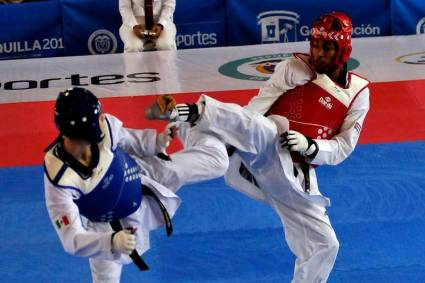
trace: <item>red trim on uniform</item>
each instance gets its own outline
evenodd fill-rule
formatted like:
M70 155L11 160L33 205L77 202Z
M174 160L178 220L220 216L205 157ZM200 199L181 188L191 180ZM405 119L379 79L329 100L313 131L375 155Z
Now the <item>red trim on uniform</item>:
M306 53L293 53L294 57L300 60L307 65L310 70L313 74L311 81L316 79L317 77L317 73L308 61L304 60L303 56L304 57L307 57L309 60L310 56L310 55Z
M365 86L356 93L350 103L348 108L350 109L352 105L357 97L363 90L367 88L369 84L368 84Z
M349 72L350 76L350 79L352 75L358 76L359 77L367 81L368 83L355 94L348 107L350 109L353 103L357 97L363 90L369 86L370 82L370 81L363 77L355 73L351 72ZM351 83L351 80L350 81Z

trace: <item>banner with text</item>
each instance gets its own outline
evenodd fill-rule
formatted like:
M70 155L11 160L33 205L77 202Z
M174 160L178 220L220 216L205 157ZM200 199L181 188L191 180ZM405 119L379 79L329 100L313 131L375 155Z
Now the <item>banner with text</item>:
M232 1L227 1L227 41L228 45L240 45L266 43L288 42L308 40L310 33L310 27L313 21L320 15L333 11L342 11L348 14L352 19L354 28L353 33L353 37L362 37L386 35L390 35L391 30L390 15L390 0L384 0L368 1L364 0L330 1L290 0L285 1L277 0L260 1L252 0L236 0ZM359 9L359 7L367 7L367 9Z
M425 33L425 6L422 0L382 0L368 1L364 0L326 1L316 2L309 0L267 0L263 1L249 0L211 0L203 1L179 0L174 15L177 32L176 42L179 49L288 42L309 40L310 27L314 19L323 14L335 10L345 11L352 19L354 27L353 37L366 37L388 35L404 35ZM119 53L123 52L123 44L119 36L119 28L122 22L118 7L118 1L90 0L54 0L12 5L0 5L0 59L8 59L81 55Z
M119 28L122 22L118 6L118 1L90 0L62 0L63 10L63 18L65 51L65 55L109 54L112 53L119 53L123 51L123 45L119 35Z
M51 57L64 55L64 45L62 31L62 13L61 6L59 1L46 1L48 2L26 3L22 3L18 5L0 5L0 59L32 58L37 57Z
M210 47L225 46L226 44L225 27L226 29L225 21L226 17L225 0L194 1L190 0L181 0L177 3L174 18L177 30L176 42L178 49L195 48Z
M198 92L209 92L217 90L236 90L259 89L270 76L278 63L291 57L293 52L308 50L309 45L307 41L283 44L279 43L231 47L178 50L174 52L147 52L50 58L42 58L35 60L22 60L0 61L0 104L27 101L43 101L54 100L59 92L72 86L87 87L101 97L136 96ZM425 50L418 52L425 44L425 36L421 35L366 38L353 38L354 51L348 62L348 68L374 82L403 81L424 80L423 70Z

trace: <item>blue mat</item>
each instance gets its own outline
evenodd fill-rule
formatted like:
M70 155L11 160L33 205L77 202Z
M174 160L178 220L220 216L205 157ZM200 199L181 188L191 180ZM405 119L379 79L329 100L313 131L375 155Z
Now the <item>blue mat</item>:
M329 282L425 282L425 142L412 142L395 144L361 145L350 158L339 166L323 166L318 168L319 181L322 193L330 197L333 202L329 214L341 244L340 252ZM280 220L267 205L252 200L226 187L221 177L215 180L185 187L179 193L184 202L174 218L174 234L168 238L162 228L152 233L152 248L143 256L152 269L141 274L133 265L125 266L121 282L216 282L225 283L268 282L291 282L294 257L289 251L284 240ZM91 282L87 259L70 256L64 252L49 220L45 206L41 167L0 168L0 222L2 229L0 236L0 282Z

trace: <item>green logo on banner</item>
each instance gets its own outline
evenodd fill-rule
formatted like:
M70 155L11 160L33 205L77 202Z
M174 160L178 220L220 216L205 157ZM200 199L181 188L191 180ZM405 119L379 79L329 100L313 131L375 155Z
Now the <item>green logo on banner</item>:
M425 59L424 61L425 55L425 51L421 52L413 53L411 53L397 57L396 60L397 61L401 63L410 64L425 64Z
M227 63L219 67L219 73L226 76L237 79L245 80L258 81L264 81L268 80L273 73L276 66L280 62L292 57L292 53L280 53L276 54L273 54L249 57L236 60ZM348 62L348 69L353 70L357 68L360 64L356 59L350 58Z

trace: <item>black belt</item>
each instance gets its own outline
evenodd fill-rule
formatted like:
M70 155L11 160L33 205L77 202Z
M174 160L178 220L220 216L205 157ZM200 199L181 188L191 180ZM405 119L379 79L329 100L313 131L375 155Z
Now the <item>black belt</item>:
M308 163L304 162L302 164L301 162L301 167L304 177L305 189L304 187L305 192L309 194L310 192L310 176L309 172L310 166Z
M144 195L150 196L154 198L160 208L164 218L164 222L166 227L167 236L169 236L172 234L173 230L173 229L170 216L169 216L168 212L165 207L154 192L148 187L144 185L142 185L142 191Z
M149 269L148 265L147 265L138 253L136 249L134 249L129 256L135 264L141 271L145 271ZM123 228L119 220L118 219L110 221L110 224L113 230L116 232L123 230Z
M173 230L171 219L165 207L160 200L150 188L144 185L142 185L142 191L143 195L150 196L154 198L160 208L162 213L164 217L164 220L166 227L167 236L170 236L172 234ZM137 267L142 271L148 270L149 268L148 266L137 252L135 248L130 255L130 257ZM116 232L123 230L123 228L119 220L117 219L116 219L109 222L113 230Z
M257 182L254 176L245 166L241 161L241 163L239 169L239 174L245 179L249 182L255 185L256 187L260 188L260 187Z
M304 177L304 191L309 194L310 192L310 176L309 172L310 166L308 163L304 162L302 162L301 164L300 162L301 169L303 173ZM298 175L298 171L294 164L293 168L294 170L294 176L297 177Z

